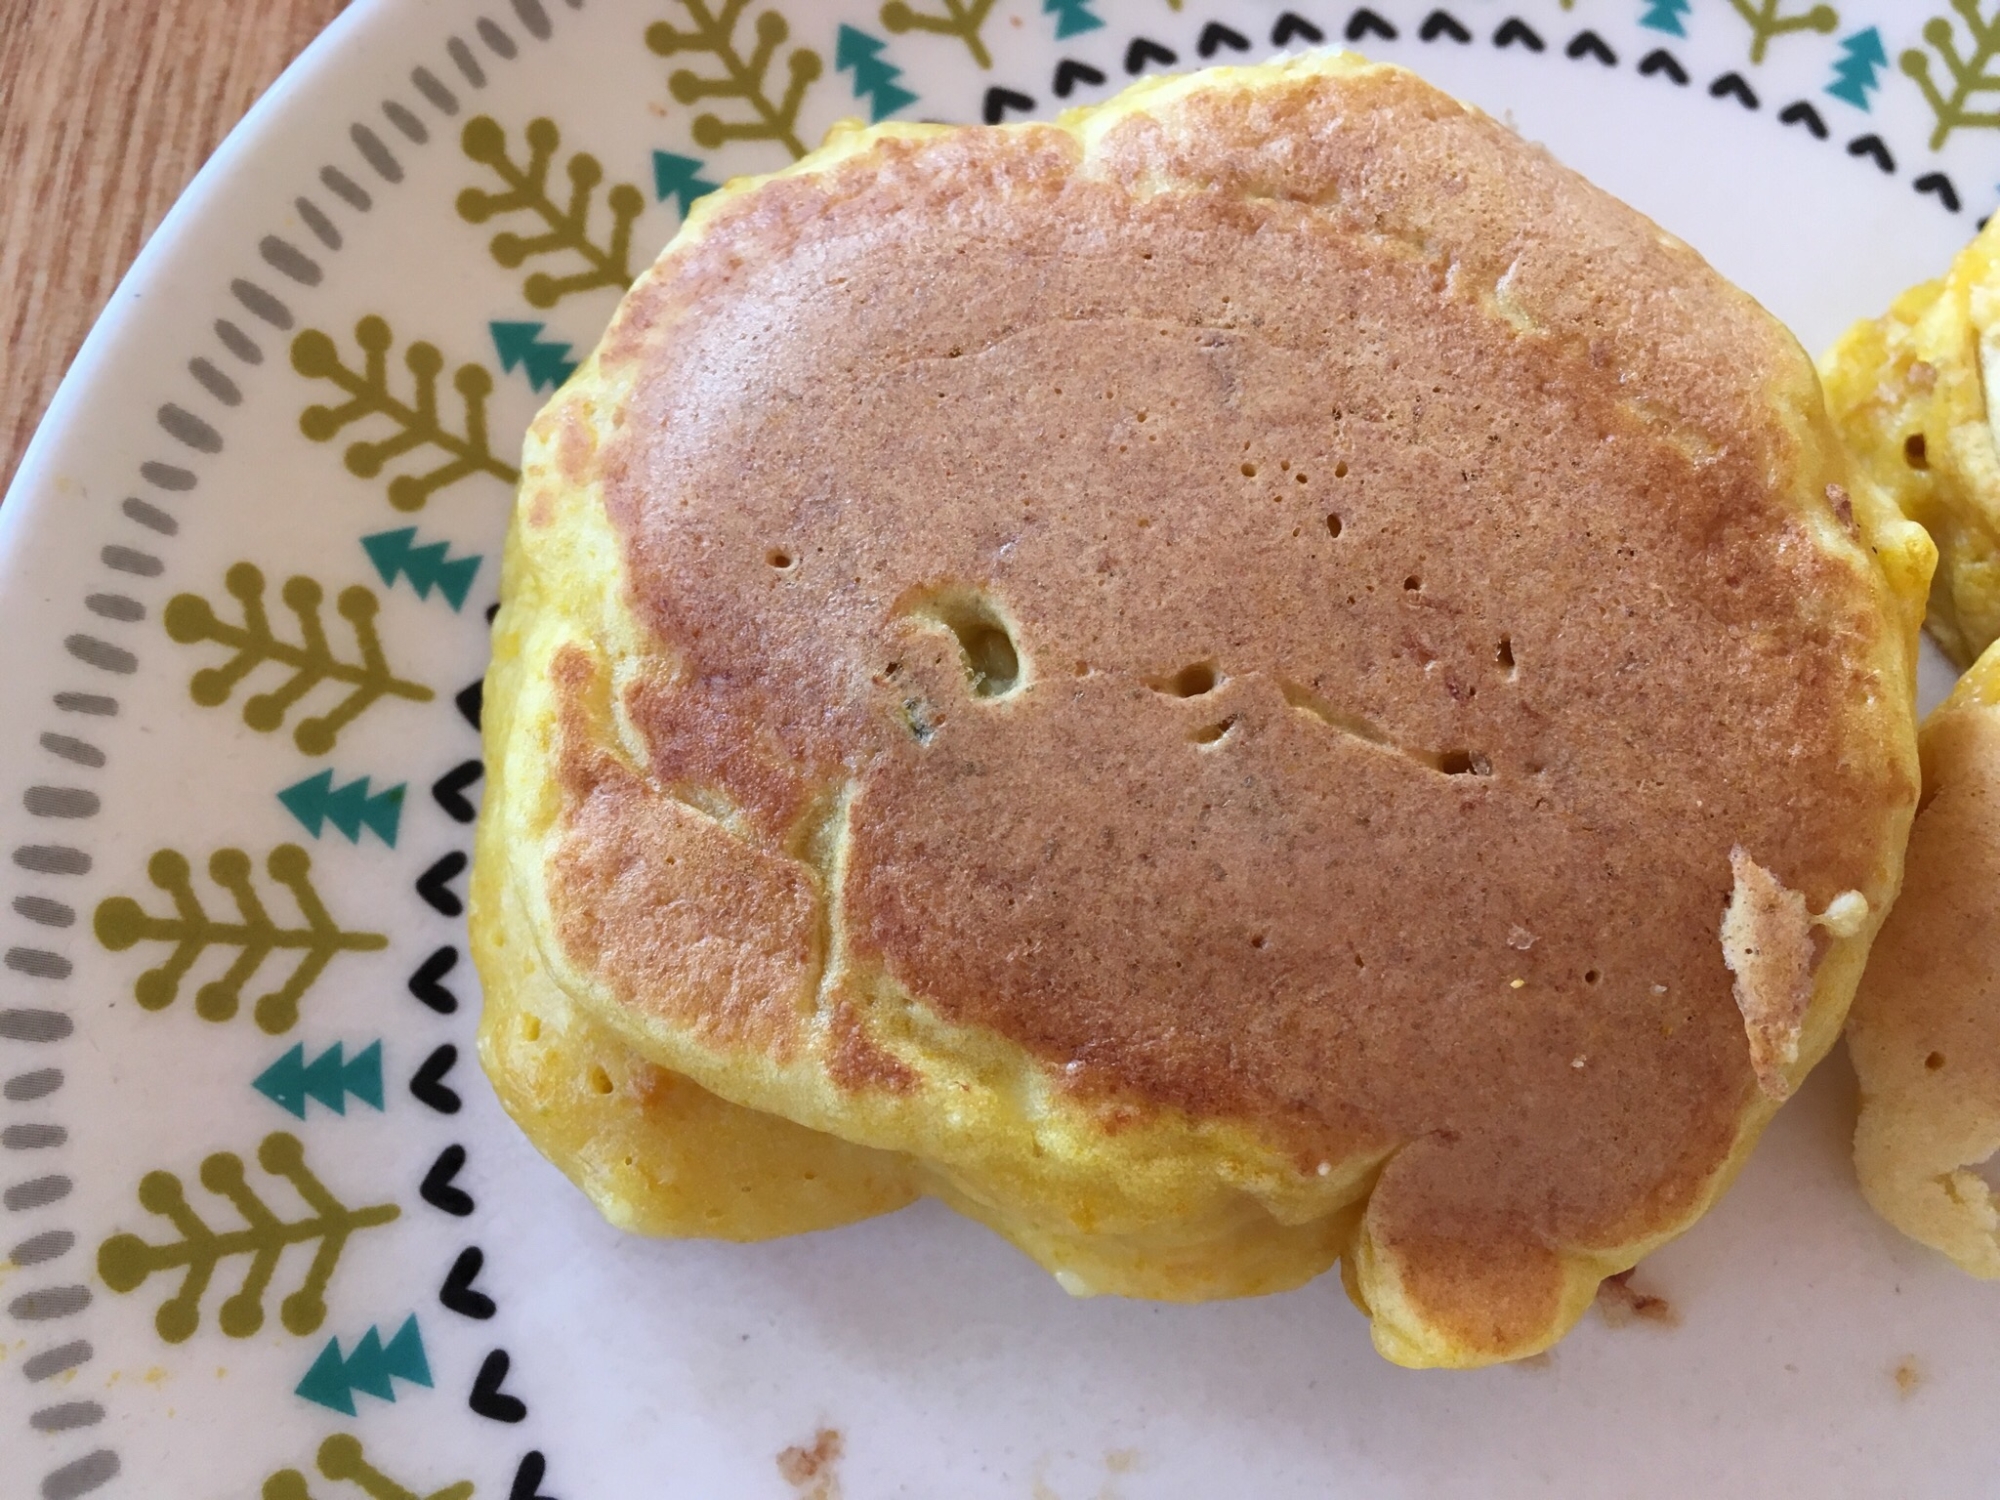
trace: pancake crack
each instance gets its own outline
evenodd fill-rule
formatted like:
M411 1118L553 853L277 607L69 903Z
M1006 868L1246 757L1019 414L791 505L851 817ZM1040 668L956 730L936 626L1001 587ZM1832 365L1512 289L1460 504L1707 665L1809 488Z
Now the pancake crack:
M1287 704L1340 733L1398 755L1430 770L1449 776L1492 776L1493 770L1490 758L1477 752L1461 749L1434 751L1404 745L1393 739L1387 732L1363 717L1342 711L1309 688L1287 679L1280 679L1279 686Z
M851 839L851 816L856 784L850 779L839 783L795 828L788 852L808 869L819 888L814 945L819 967L814 985L802 994L802 1008L806 1014L827 1015L833 994L847 968L847 942L844 917L844 884Z

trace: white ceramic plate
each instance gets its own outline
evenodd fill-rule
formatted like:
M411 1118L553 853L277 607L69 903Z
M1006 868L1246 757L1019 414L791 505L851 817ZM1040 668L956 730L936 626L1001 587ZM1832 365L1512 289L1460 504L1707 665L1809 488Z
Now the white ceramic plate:
M998 1239L930 1204L851 1229L754 1248L635 1241L613 1233L505 1122L470 1053L476 1004L459 914L478 764L470 715L521 429L704 184L779 165L841 115L1011 119L1101 97L1137 73L1344 39L1483 105L1685 237L1787 320L1810 349L1946 262L2000 195L2000 132L1964 114L2000 40L1991 0L1402 0L910 0L363 0L330 29L230 139L140 258L66 382L0 514L0 846L8 901L0 991L0 1492L7 1496L558 1497L1647 1496L1967 1496L2000 1493L1994 1294L1877 1224L1855 1194L1845 1150L1852 1083L1837 1057L1784 1113L1729 1199L1639 1273L1679 1325L1585 1323L1548 1361L1473 1374L1409 1373L1383 1365L1332 1278L1286 1296L1192 1309L1071 1299Z

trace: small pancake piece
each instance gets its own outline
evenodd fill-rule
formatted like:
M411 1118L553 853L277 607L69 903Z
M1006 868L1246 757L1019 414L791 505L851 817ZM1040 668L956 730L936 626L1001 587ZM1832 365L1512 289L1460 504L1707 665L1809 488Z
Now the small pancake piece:
M1731 851L1732 896L1724 915L1721 935L1725 962L1734 976L1733 992L1744 1019L1753 1070L1766 1093L1781 1100L1789 1093L1789 1071L1796 1062L1804 1024L1813 996L1814 949L1811 920L1803 894L1788 889L1738 847Z
M2000 646L1989 649L1922 730L1923 803L1910 836L1905 894L1883 928L1857 997L1846 1034L1862 1094L1854 1154L1864 1195L1880 1214L1910 1237L1938 1249L1975 1276L2000 1279L2000 1210L1996 1210L1993 1177L1980 1172L2000 1151Z
M1323 54L1145 83L1051 125L846 130L794 168L707 197L530 433L489 682L473 946L490 991L551 984L604 1036L729 1106L665 1126L730 1139L764 1114L867 1150L839 1201L775 1206L759 1232L877 1211L921 1190L995 1227L1077 1291L1191 1300L1293 1287L1339 1262L1384 1354L1407 1365L1476 1365L1545 1349L1587 1308L1598 1284L1692 1222L1720 1192L1772 1111L1836 1036L1874 930L1894 898L1917 782L1911 685L1930 543L1848 467L1807 359L1778 324L1677 241L1491 121L1399 70ZM559 1160L613 1123L579 1124L492 1039L483 1053L518 1119ZM685 1204L653 1222L701 1233Z
M1958 667L1967 668L2000 634L2000 434L1987 392L2000 378L2000 220L1995 220L1959 254L1945 277L1910 288L1879 318L1858 322L1821 358L1827 405L1858 465L1909 517L1925 526L1939 549L1927 628Z

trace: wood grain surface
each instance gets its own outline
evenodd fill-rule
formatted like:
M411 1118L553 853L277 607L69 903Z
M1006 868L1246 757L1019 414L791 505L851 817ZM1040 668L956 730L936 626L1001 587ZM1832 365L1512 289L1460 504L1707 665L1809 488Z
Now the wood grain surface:
M346 0L0 0L0 246L0 315L6 331L6 359L0 363L0 492L11 480L22 451L86 333L138 250L204 160L291 59L341 10Z

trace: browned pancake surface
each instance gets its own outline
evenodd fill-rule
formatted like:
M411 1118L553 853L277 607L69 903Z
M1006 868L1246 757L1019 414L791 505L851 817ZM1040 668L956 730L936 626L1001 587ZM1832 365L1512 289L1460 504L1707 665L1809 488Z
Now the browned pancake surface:
M1914 791L1881 695L1882 596L1859 551L1827 543L1828 447L1775 413L1812 405L1810 366L1777 326L1682 247L1513 136L1401 74L1183 100L1170 123L1123 119L1087 173L1071 135L1035 129L904 140L736 201L638 293L600 358L644 366L615 439L570 444L565 460L605 485L636 613L659 652L618 686L648 774L573 747L564 767L570 809L550 891L564 946L642 1012L786 1057L815 1003L866 1007L866 975L885 973L941 1018L981 1028L1060 1068L1079 1095L1239 1122L1310 1165L1395 1152L1376 1191L1376 1235L1455 1288L1421 1300L1491 1308L1491 1345L1548 1318L1549 1287L1492 1252L1632 1243L1691 1211L1734 1146L1756 1088L1717 933L1738 846L1819 910L1842 890L1874 890ZM704 863L699 904L659 906L650 885L668 858ZM573 710L610 689L579 655L560 669ZM725 820L682 827L647 779ZM862 1052L852 1088L916 1086ZM817 994L838 941L842 992ZM733 967L690 986L706 953Z

